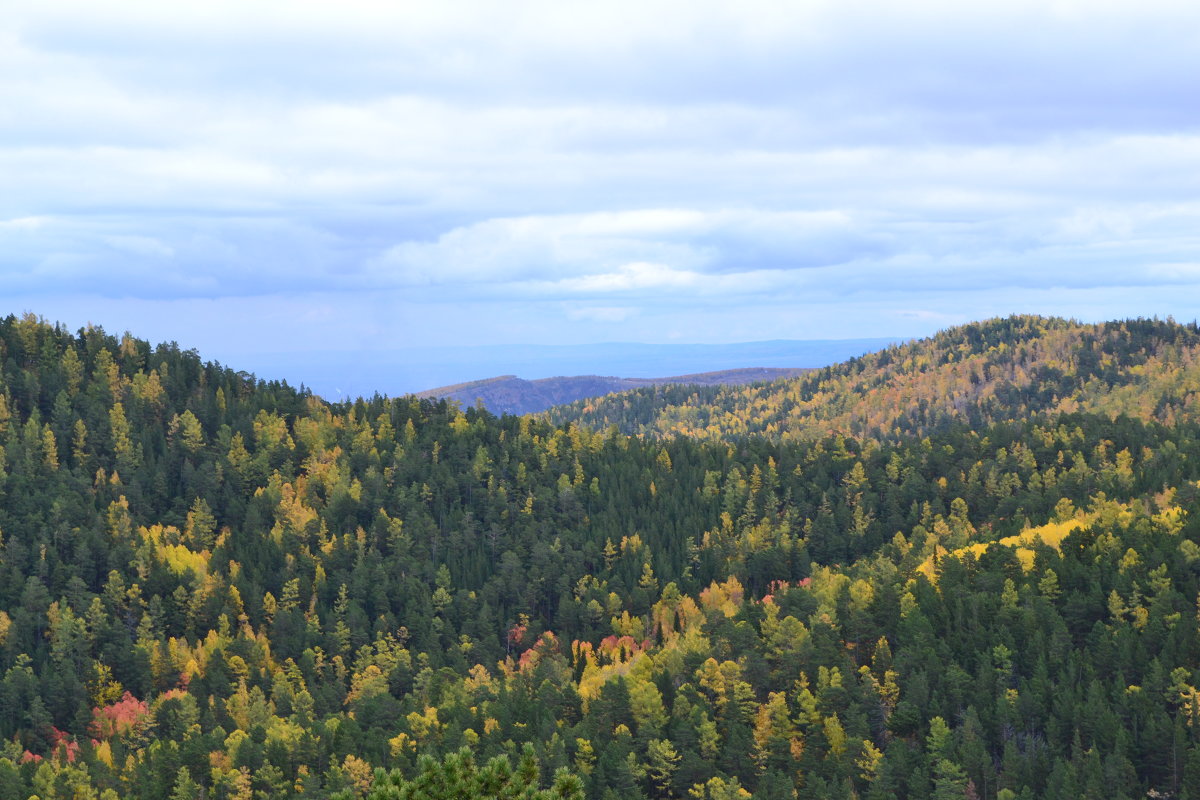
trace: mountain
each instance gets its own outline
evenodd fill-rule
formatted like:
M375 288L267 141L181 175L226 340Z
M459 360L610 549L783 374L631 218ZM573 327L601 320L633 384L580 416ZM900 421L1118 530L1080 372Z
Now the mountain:
M531 381L508 375L433 389L417 393L418 398L454 400L466 407L479 403L495 414L524 414L544 411L554 406L640 387L680 384L701 386L734 385L768 381L800 375L810 370L803 368L741 368L663 378L623 378L592 375L544 378Z
M872 437L919 436L953 423L978 426L998 421L1023 419L1031 414L1085 411L1108 415L1123 414L1170 423L1181 414L1192 414L1200 400L1200 334L1195 326L1143 319L1087 325L1062 319L1017 316L948 329L932 337L891 347L796 377L761 385L696 388L681 386L646 387L598 399L582 400L550 412L550 418L560 424L576 422L599 429L615 425L624 432L657 436L679 434L717 439L755 434L781 439L815 438L833 433Z
M616 342L585 344L487 344L392 347L380 342L360 342L349 348L299 352L293 351L261 352L249 345L238 357L240 369L305 386L329 400L342 400L376 393L397 396L436 387L473 381L484 375L521 375L533 379L562 375L592 375L643 378L736 369L752 364L786 367L820 367L877 350L896 340L883 338L832 340L778 340L721 344L661 344Z
M29 316L0 319L0 800L31 797L147 800L516 796L564 800L906 798L1192 797L1200 778L1200 421L1193 398L1195 327L1141 320L1094 326L1028 317L979 323L769 387L731 389L727 405L698 408L711 421L742 418L745 432L634 436L409 397L334 402L203 359L196 352L87 328L73 332ZM812 394L795 430L750 431L778 410L767 401L790 386Z

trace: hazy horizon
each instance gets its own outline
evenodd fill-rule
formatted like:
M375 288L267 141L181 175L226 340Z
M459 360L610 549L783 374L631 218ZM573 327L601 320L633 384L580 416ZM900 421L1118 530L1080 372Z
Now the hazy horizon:
M489 345L403 349L366 354L356 351L358 366L350 372L343 367L349 354L337 351L317 351L305 354L283 353L257 355L239 364L226 364L266 379L285 379L294 386L302 384L325 398L334 400L381 394L395 396L511 374L529 380L554 377L584 375L630 378L659 378L748 367L821 367L869 352L899 340L884 338L839 340L783 340L716 345L692 344L599 343L584 345Z

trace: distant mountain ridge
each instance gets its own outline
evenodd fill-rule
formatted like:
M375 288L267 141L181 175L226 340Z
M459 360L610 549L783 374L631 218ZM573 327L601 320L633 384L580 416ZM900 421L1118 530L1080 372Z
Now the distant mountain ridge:
M713 386L724 385L740 385L798 377L812 368L781 368L751 367L658 378L627 378L593 375L561 376L530 380L508 375L446 386L420 392L415 395L423 399L445 399L457 401L465 408L480 402L490 411L497 414L522 414L542 412L554 406L638 388L669 385Z
M669 343L605 342L585 344L489 344L394 346L285 352L237 353L238 366L247 371L302 385L329 400L347 400L379 394L393 397L474 382L485 376L521 376L530 380L556 376L621 376L629 378L655 378L666 375L688 375L743 368L749 365L777 367L822 367L884 348L906 337L774 340L725 343Z

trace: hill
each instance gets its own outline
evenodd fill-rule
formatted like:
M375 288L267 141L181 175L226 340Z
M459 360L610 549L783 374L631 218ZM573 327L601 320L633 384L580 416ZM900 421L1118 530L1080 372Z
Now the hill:
M557 423L577 422L599 429L615 424L622 432L658 436L676 433L713 439L758 434L781 439L813 438L835 433L873 437L919 436L953 423L976 426L1043 413L1085 411L1108 415L1123 414L1170 423L1181 415L1194 415L1200 394L1200 334L1195 326L1150 320L1132 320L1091 325L1057 319L1018 315L950 329L929 338L891 347L798 377L763 385L698 389L679 386L647 387L604 398L585 400L549 412Z
M509 375L426 390L416 394L418 398L454 400L466 407L480 403L494 414L522 414L542 412L554 406L635 388L675 384L703 386L734 385L768 381L800 375L810 370L803 368L741 368L663 378L622 378L606 376L563 376L531 380Z
M647 378L737 369L749 364L806 367L824 366L885 347L895 339L869 338L844 340L779 340L713 344L661 344L618 342L580 344L486 344L453 345L429 343L418 347L391 342L354 342L339 350L331 341L328 349L299 352L292 350L265 352L253 347L239 357L239 367L310 388L325 399L340 400L377 393L396 397L436 387L456 385L490 375L519 375L538 378L559 375L587 375Z
M337 403L201 359L198 353L87 328L74 333L34 318L0 318L0 798L238 799L457 796L483 783L522 797L553 781L552 796L579 800L942 798L1184 797L1200 784L1200 521L1200 425L1186 400L1187 368L1171 368L1170 348L1187 351L1195 330L1163 323L1094 326L1097 366L1077 355L1072 368L1090 371L1084 395L1146 410L1133 416L1058 407L1030 390L1019 410L993 421L937 416L921 436L809 432L804 438L632 437L410 397ZM960 328L947 341L984 340L961 352L1033 349L1046 330L1070 333L1079 325L1031 321ZM1065 361L1019 362L1066 387L1078 382ZM915 354L894 376L902 383L927 368ZM394 771L371 789L375 767ZM999 384L980 399L1011 396Z

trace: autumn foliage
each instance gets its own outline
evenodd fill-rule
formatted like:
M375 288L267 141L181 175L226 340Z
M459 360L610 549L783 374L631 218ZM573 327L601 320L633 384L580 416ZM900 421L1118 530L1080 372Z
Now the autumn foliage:
M146 702L137 699L127 690L119 700L109 705L93 709L93 718L88 730L91 736L98 740L103 741L118 737L129 737L144 730L150 718L150 711Z

